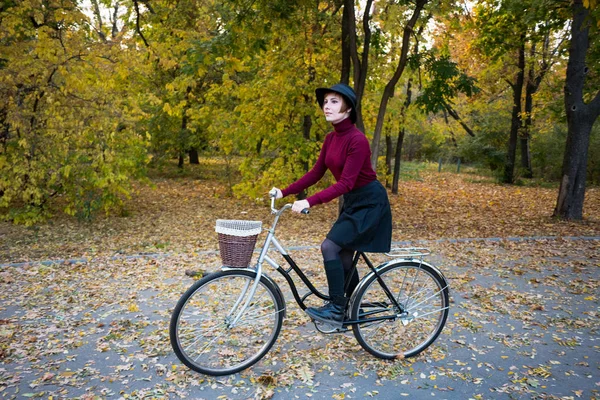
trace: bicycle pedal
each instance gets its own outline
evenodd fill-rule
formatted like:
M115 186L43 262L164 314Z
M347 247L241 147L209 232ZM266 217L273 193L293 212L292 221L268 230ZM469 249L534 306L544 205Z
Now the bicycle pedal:
M342 326L323 322L316 320L311 321L313 322L315 326L318 331L325 334L340 333L348 331L349 329Z

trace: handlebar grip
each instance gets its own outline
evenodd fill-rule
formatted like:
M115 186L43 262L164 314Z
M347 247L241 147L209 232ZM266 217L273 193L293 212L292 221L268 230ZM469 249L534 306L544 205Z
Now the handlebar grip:
M308 208L306 208L302 210L301 213L304 214L309 214L309 212L310 212Z

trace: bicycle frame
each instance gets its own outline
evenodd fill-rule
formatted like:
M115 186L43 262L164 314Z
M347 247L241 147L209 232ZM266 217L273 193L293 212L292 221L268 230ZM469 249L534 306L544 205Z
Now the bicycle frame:
M271 213L275 215L274 220L270 228L266 230L268 233L257 261L255 270L256 276L244 306L237 313L231 324L234 325L244 313L251 301L253 297L258 284L262 276L262 265L265 261L284 277L289 285L295 300L302 310L306 309L305 299L312 294L323 300L330 300L330 297L317 289L279 242L275 236L275 231L281 214L286 210L293 206L290 204L286 204L279 210L275 208L275 198L271 196ZM391 292L365 253L357 251L354 257L352 268L355 269L361 257L375 276L389 300L393 304L400 314L404 313L404 309ZM290 267L287 271L271 258L267 255L272 244L284 258ZM290 274L292 270L296 273L309 290L302 298L300 296L295 283ZM352 324L373 322L395 318L395 316L383 316L385 317L368 318L364 318L354 321L344 321L344 327ZM235 310L247 293L251 283L248 283L242 292L239 300L235 305L231 311Z
M281 214L292 206L287 204L278 210L274 208L275 201L272 197L271 210L275 216L269 229L264 229L266 236L255 266L248 265L244 268L222 266L220 271L209 273L190 287L179 300L172 313L169 328L169 337L175 354L188 367L200 373L216 376L236 373L255 364L269 352L281 331L287 311L285 298L279 284L263 271L263 263L269 264L285 278L297 303L302 310L307 310L308 297L314 294L318 299L329 300L330 296L318 290L274 235ZM448 318L449 296L447 281L440 271L423 260L430 250L414 248L400 248L386 254L391 260L374 266L365 253L356 251L352 260L352 273L357 273L357 265L361 257L370 271L365 271L357 286L353 288L341 324L313 318L316 331L326 334L352 331L361 347L376 357L389 360L415 356L431 345L441 333ZM289 266L280 266L268 253L273 247L281 254ZM308 289L298 288L291 271L296 273ZM350 293L349 287L345 287L343 292Z
M270 265L285 278L289 285L295 300L303 311L307 308L304 302L307 296L314 294L318 297L324 300L329 300L330 298L316 288L291 257L275 237L275 230L281 214L286 210L293 206L288 203L278 210L274 207L275 203L275 198L271 196L271 211L275 216L272 226L266 231L268 232L256 265L257 277L259 280L262 273L262 263L266 261ZM267 254L272 244L284 258L291 268L286 270L278 264L271 258ZM289 273L292 269L296 272L304 284L308 287L309 291L303 298L300 297L295 283Z

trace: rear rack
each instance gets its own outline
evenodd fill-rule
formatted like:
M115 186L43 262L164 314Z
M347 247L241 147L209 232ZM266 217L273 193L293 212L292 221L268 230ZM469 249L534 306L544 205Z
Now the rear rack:
M392 248L389 252L385 253L387 256L397 258L399 257L404 258L422 258L432 253L428 248L407 247L405 248Z

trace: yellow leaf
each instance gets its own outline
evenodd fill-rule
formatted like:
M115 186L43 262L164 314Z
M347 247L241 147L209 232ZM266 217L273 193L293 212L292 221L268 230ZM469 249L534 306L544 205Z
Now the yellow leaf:
M132 303L128 306L128 310L131 312L135 312L139 311L139 307L138 306L136 303Z

